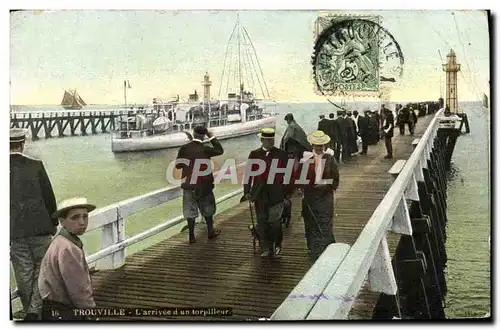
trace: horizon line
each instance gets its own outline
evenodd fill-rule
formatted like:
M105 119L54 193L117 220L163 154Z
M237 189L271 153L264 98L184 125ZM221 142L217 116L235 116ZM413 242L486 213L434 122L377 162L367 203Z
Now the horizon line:
M349 101L345 101L345 103L371 103L375 102L388 103L404 103L427 102L438 102L440 99L432 100L424 100L421 99L417 100L399 100L389 101L371 100ZM329 101L318 101L316 100L312 101L303 100L305 101L283 100L276 100L272 102L288 104L311 103L322 103L329 104ZM20 106L42 106L63 107L59 104L10 104L11 107ZM124 104L97 103L87 104L87 106L109 106L124 107ZM134 103L133 105L131 104L127 105L127 107L149 105L149 103ZM457 103L466 102L482 102L479 100L462 100Z

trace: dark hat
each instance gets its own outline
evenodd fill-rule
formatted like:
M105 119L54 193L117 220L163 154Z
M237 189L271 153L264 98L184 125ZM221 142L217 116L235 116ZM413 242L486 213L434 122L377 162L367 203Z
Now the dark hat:
M10 142L21 142L25 141L27 132L27 129L21 128L14 128L10 129Z
M360 113L356 110L354 110L353 113L354 115L358 115Z
M203 126L199 125L195 127L193 131L194 131L194 133L198 134L203 135L207 134L207 128Z
M287 120L294 120L293 114L292 113L288 113L285 117L284 119Z
M335 114L334 116L334 113L330 113L329 116L329 118L332 118L330 119L334 118Z
M337 116L343 116L345 112L346 111L340 110L337 111Z
M346 112L347 116L352 116L352 112L350 111L348 111Z
M260 132L257 135L262 138L266 138L271 139L275 137L275 130L276 129L267 127L268 128L262 128Z
M319 117L321 119L325 118L325 115L324 114L320 114Z

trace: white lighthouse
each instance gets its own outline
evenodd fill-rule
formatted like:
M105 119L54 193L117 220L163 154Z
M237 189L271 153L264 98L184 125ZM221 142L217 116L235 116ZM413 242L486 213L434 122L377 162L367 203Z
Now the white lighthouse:
M449 54L447 56L447 63L443 65L443 69L446 73L446 103L445 105L449 107L449 109L452 114L456 114L458 111L457 86L457 74L460 69L460 64L457 64L456 60L456 56L455 52L451 49Z
M212 84L212 83L208 74L208 72L206 72L203 83L204 91L204 102L206 103L210 103L210 88Z

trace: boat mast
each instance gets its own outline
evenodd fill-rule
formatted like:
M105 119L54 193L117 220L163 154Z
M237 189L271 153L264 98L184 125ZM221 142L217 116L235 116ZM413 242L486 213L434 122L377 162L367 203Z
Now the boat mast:
M236 22L238 29L238 62L239 80L240 100L240 104L241 106L242 96L242 84L241 65L241 50L240 33L239 14L238 12L237 14L237 24Z
M127 107L127 97L126 92L127 86L127 82L128 81L124 80L124 104L126 109Z

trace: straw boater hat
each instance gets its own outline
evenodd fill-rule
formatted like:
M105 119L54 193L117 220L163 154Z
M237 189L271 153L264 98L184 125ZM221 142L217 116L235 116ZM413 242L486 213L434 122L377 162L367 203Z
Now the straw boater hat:
M260 132L257 134L260 138L271 139L275 138L275 129L273 128L262 128Z
M29 130L22 128L14 128L10 129L10 142L21 142L25 141L27 132Z
M58 209L52 216L55 219L59 218L61 215L68 211L72 209L79 208L85 208L90 212L97 208L96 207L96 206L88 203L86 198L82 197L74 197L76 198L72 198L64 200L60 203Z
M310 144L313 145L324 145L330 142L331 138L321 130L317 130L310 134L307 139Z

